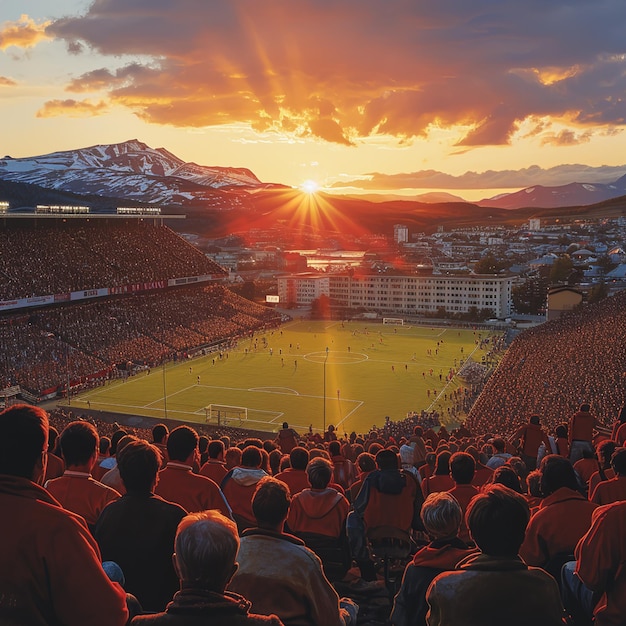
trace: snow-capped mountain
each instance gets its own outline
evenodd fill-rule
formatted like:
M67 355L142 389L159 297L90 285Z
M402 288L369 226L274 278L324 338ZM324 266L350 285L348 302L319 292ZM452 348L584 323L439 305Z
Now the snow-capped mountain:
M137 140L131 140L122 143L96 146L32 157L18 158L5 157L0 160L0 178L8 181L32 184L51 189L85 195L99 195L159 204L187 204L212 198L217 190L229 191L257 189L267 187L249 170L244 168L210 167L185 162L163 148L154 149Z
M514 193L500 195L477 202L478 206L497 208L514 209L530 207L547 208L552 208L576 206L586 206L621 196L626 195L626 174L611 184L583 183L574 183L558 186L535 186L526 188Z

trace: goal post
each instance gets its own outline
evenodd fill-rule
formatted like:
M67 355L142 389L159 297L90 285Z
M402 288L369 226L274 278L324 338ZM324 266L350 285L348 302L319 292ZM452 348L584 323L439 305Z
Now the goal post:
M206 421L208 423L214 422L219 426L225 426L231 423L235 422L240 425L248 419L248 407L229 405L215 404L211 404L205 407Z
M394 325L403 326L404 324L404 320L405 319L401 318L383 317L382 321L383 325Z

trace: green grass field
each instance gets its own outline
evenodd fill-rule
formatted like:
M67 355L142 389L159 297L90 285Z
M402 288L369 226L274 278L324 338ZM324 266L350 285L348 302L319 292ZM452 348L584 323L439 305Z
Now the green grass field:
M340 432L366 432L373 424L382 425L387 415L394 420L403 419L409 411L446 407L443 396L463 383L457 376L449 384L445 379L451 367L457 370L460 360L469 357L479 362L484 352L475 345L476 336L471 330L417 326L392 326L379 323L294 321L272 332L245 340L223 357L212 355L173 364L92 390L71 399L72 407L194 422L206 422L206 406L213 404L248 407L247 421L240 424L236 412L221 413L229 425L276 432L284 420L301 432L312 424L314 429L323 429L324 425L334 424Z

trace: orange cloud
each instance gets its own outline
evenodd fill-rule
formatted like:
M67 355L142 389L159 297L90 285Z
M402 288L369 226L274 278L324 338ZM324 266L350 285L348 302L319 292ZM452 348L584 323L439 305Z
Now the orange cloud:
M258 130L271 130L347 145L367 136L392 135L405 144L415 137L426 137L433 126L469 129L456 145L468 147L508 143L526 119L570 118L580 128L626 126L626 101L621 97L626 89L626 16L623 0L605 0L601 3L567 0L568 11L559 10L562 3L495 3L491 0L448 0L444 3L418 3L402 0L384 3L379 0L342 0L341 4L301 0L295 5L284 0L209 2L179 0L175 3L154 3L144 10L125 0L95 0L84 15L57 20L45 31L67 41L69 49L79 53L86 45L104 55L149 59L112 71L105 67L74 78L67 89L76 92L102 90L112 102L128 107L147 122L180 126L204 126L243 122Z
M0 30L0 50L5 50L11 46L23 48L29 48L34 46L40 42L51 38L46 33L46 29L51 23L49 20L38 24L31 18L26 15L22 15L19 20L12 22L4 22Z
M43 106L35 115L39 118L46 118L59 116L80 117L92 117L105 114L109 108L107 104L102 101L95 103L88 100L78 101L73 99L61 100L56 99L45 102Z
M6 86L10 87L17 86L17 82L14 80L10 78L4 76L0 76L0 86Z

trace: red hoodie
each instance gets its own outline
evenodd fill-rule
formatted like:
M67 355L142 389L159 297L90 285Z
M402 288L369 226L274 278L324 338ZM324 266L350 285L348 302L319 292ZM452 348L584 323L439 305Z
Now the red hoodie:
M334 489L327 488L322 490L312 489L306 489L293 496L287 521L290 530L294 533L315 533L337 538L344 530L344 525L350 506L346 498Z

